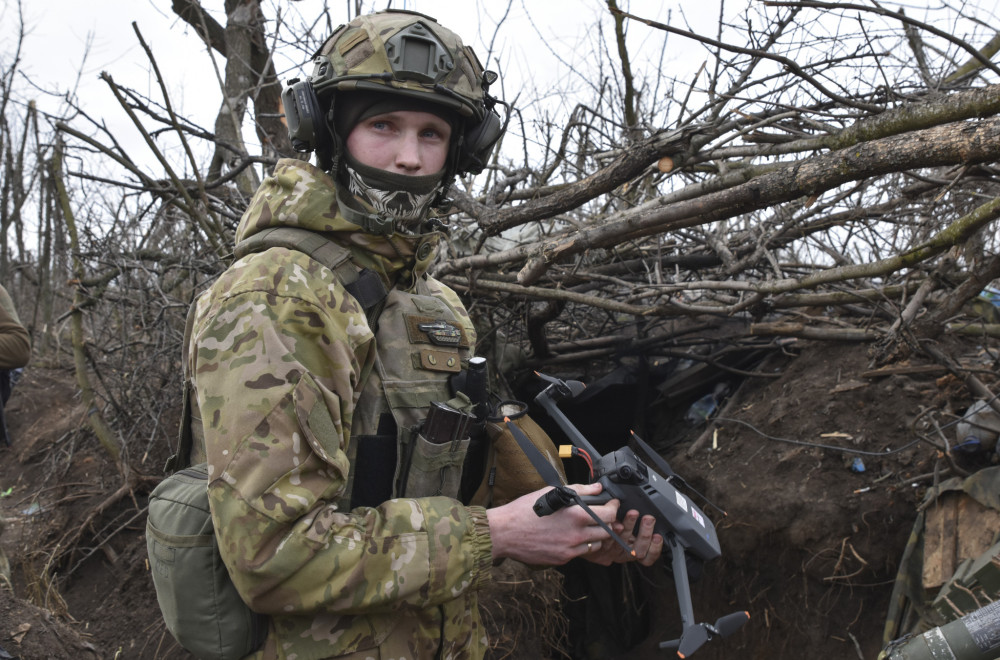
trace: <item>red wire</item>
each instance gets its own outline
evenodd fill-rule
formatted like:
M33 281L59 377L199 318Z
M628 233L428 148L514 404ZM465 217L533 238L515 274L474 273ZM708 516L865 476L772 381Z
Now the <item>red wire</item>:
M576 455L580 456L584 459L588 466L590 475L590 480L593 481L594 473L593 466L593 462L591 457L587 451L579 448L574 447L573 451Z

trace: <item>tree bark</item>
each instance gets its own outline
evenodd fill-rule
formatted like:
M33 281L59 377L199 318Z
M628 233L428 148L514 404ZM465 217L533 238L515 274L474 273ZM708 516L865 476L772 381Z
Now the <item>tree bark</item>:
M226 136L233 146L241 144L226 125L220 134L220 122L232 121L230 114L242 121L247 99L252 100L257 134L261 141L265 157L295 157L283 118L281 99L281 85L277 78L265 30L265 22L259 0L226 0L227 20L225 28L205 12L198 0L173 0L173 11L196 30L206 45L226 58L226 79L224 93L228 99L241 98L242 104L231 99L228 106L224 101L216 125L217 134ZM225 151L218 151L212 165L217 165L227 159Z
M109 426L97 404L97 398L88 375L82 315L82 307L84 300L82 285L84 270L83 262L74 255L74 273L76 279L71 317L73 350L76 378L81 394L81 401L87 412L88 424L102 446L107 452L123 477L127 478L129 471L127 462L123 460L122 443ZM80 252L77 228L67 192L62 177L62 148L58 141L51 166L51 172L71 242L72 251L76 256Z
M227 54L223 87L223 100L215 122L216 148L209 170L209 180L221 178L225 168L235 169L241 159L248 155L242 134L242 125L255 76L250 64L254 25L260 14L258 0L226 0L227 24L225 30L225 38ZM239 191L248 198L259 184L252 171L244 170L236 180Z

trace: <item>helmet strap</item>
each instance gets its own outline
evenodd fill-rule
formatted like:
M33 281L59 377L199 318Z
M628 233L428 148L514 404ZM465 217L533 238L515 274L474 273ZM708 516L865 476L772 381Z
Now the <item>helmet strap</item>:
M327 105L327 109L322 118L329 136L330 149L316 149L317 165L323 170L334 174L338 170L340 158L339 154L343 152L343 140L336 130L333 119L334 117L335 95L331 95L330 99Z

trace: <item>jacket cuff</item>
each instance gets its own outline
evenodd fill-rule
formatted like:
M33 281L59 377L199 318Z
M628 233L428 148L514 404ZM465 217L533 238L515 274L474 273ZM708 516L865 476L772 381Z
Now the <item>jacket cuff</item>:
M471 542L476 564L472 567L471 584L471 589L480 589L488 585L492 579L491 569L493 565L492 552L492 541L489 530L489 524L485 507L476 506L467 507L468 514L473 524L473 528L471 532Z

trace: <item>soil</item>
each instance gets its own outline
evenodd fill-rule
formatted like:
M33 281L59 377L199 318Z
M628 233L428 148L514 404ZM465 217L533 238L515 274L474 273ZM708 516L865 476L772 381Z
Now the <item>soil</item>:
M710 622L733 611L748 610L751 621L729 639L711 641L698 652L698 658L875 658L882 645L882 631L897 565L925 488L949 466L938 450L918 440L914 429L932 413L942 422L972 403L960 381L915 358L897 375L874 375L864 345L800 342L756 367L774 376L733 382L713 427L684 421L684 413L699 391L661 402L650 411L652 426L667 430L651 438L672 466L692 486L729 513L724 517L706 504L702 507L717 526L723 556L706 564L691 590L697 620ZM9 581L0 577L0 658L189 658L163 628L148 571L144 533L146 496L158 477L168 449L152 446L131 462L143 471L128 489L90 432L69 370L32 367L26 371L5 411L14 445L0 448L0 544L11 565ZM483 608L495 646L492 657L537 658L544 655L581 657L662 658L675 656L658 648L660 642L678 637L680 625L672 575L666 567L602 569L572 564L560 571L531 571L507 561L497 569L497 585L483 596ZM980 347L973 343L946 347L965 361L979 359ZM988 458L965 458L965 470L989 464ZM881 454L860 455L814 446L820 444Z

